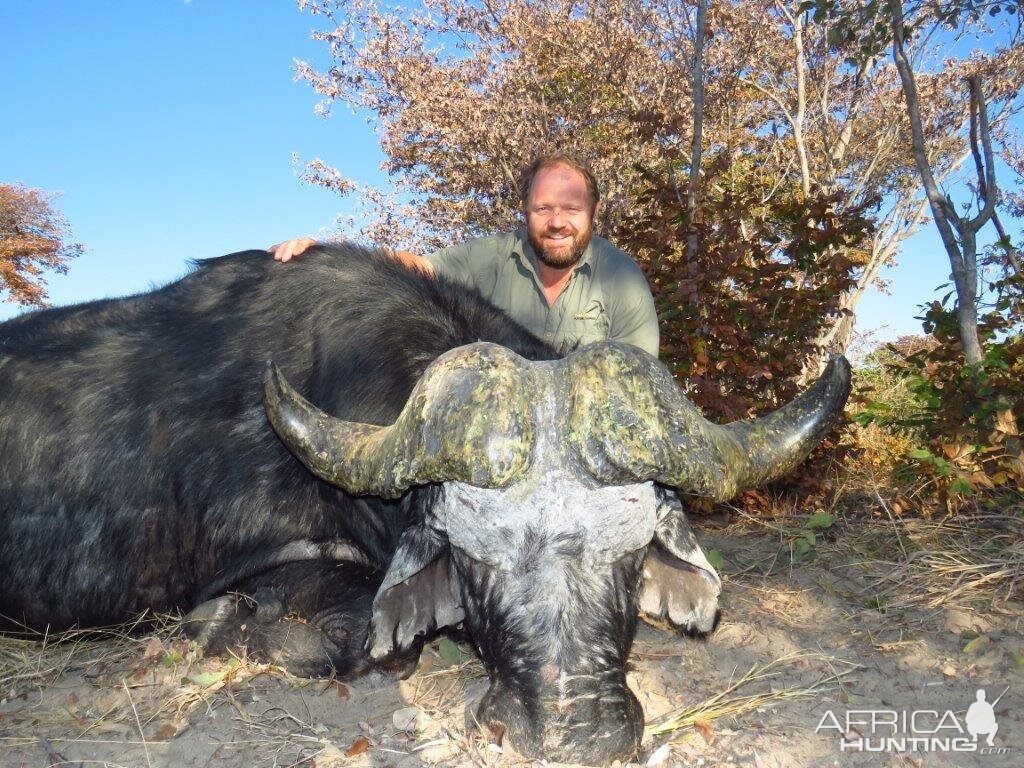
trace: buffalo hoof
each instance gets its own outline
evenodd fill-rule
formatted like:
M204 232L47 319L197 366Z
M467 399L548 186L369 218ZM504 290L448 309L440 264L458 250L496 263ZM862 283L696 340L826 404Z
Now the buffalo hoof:
M277 665L300 677L324 677L336 673L352 673L352 669L338 670L336 662L341 655L336 644L319 628L307 622L286 615L283 603L272 596L257 593L255 597L226 595L206 601L185 616L182 622L183 633L194 641L204 655L211 656L228 654L243 655L257 662Z

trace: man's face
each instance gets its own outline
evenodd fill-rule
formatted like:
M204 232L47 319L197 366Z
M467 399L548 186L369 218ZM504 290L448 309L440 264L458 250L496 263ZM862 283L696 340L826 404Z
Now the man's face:
M541 262L550 267L561 269L571 267L579 261L591 238L592 222L596 209L595 203L591 198L583 175L570 167L560 165L541 169L534 178L526 204L525 211L529 241Z

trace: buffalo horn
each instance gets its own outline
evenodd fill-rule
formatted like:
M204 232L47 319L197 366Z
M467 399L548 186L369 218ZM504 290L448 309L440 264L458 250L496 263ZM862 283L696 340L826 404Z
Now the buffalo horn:
M294 390L274 363L268 363L264 378L264 401L269 420L286 447L317 476L353 494L395 498L414 485L457 480L481 487L504 487L527 466L534 437L533 409L527 401L528 387L523 385L524 361L513 353L492 344L479 343L456 349L437 359L423 374L395 422L387 427L343 420L318 409Z
M757 486L781 476L801 462L837 421L850 391L850 367L844 357L833 360L818 381L797 399L765 417L720 426L706 420L681 391L670 372L654 358L629 345L608 342L588 346L566 358L572 369L572 397L569 438L587 473L604 483L611 484L651 480L724 501L742 489Z
M851 372L849 363L844 356L830 361L818 381L793 401L764 417L734 422L721 427L723 443L736 444L743 458L736 467L732 489L726 489L731 495L739 490L761 486L788 473L803 461L837 422L842 412L851 388Z

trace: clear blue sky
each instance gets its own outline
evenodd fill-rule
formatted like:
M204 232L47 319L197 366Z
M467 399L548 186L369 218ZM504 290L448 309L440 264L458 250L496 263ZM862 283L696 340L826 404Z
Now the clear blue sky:
M309 159L318 155L357 178L375 180L382 155L366 121L339 110L329 121L313 115L317 96L306 84L293 82L293 58L324 58L324 46L308 39L314 20L286 0L253 2L241 0L146 0L130 3L78 0L68 3L5 3L0 15L0 64L4 117L0 124L0 180L63 193L56 203L89 253L72 262L69 274L49 278L51 300L58 304L143 290L185 273L186 261L269 244L330 225L344 203L330 192L300 182L291 154ZM1 304L0 318L20 311L16 305Z
M306 84L292 82L294 57L325 64L326 48L308 37L318 19L302 13L289 0L144 0L132 3L78 0L63 4L8 3L0 15L0 65L4 118L0 125L0 180L63 193L56 202L89 252L71 263L69 275L49 277L51 302L60 304L141 291L185 273L187 260L272 244L284 238L329 229L338 213L349 213L349 205L329 192L300 182L292 154L307 160L318 155L350 177L379 185L381 153L368 122L339 108L329 120L314 115L317 96ZM929 233L908 247L892 277L891 296L866 295L858 309L860 329L888 326L887 337L920 331L916 306L930 298L949 266L937 237ZM0 320L21 311L17 305L0 302Z

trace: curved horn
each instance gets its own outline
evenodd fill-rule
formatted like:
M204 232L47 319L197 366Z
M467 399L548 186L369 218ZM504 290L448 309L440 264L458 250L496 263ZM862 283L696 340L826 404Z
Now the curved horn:
M735 481L737 490L759 486L784 475L801 463L820 442L825 435L838 421L851 390L851 367L845 356L831 359L818 381L790 403L761 418L734 422L721 427L727 438L736 442L747 459L737 470Z
M431 364L420 379L396 421L389 427L346 421L327 414L303 398L288 383L275 364L269 362L264 378L264 401L270 423L287 447L317 476L353 494L396 498L413 485L457 479L480 487L504 487L527 466L534 438L533 410L528 401L529 387L524 385L525 361L506 349L491 344L477 343L446 353Z
M598 480L612 484L651 480L722 501L732 497L739 490L776 479L800 463L838 419L850 391L850 368L845 358L834 359L818 382L794 401L766 417L719 426L708 421L682 393L669 371L653 357L629 345L609 342L591 345L569 356L572 399L570 418L570 440L586 470Z

